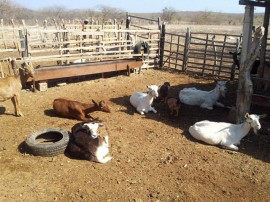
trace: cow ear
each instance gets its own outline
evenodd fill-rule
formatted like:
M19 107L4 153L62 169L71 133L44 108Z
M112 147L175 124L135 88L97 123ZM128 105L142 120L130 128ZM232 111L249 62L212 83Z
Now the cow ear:
M93 99L92 98L92 102L97 106L98 106L97 102Z

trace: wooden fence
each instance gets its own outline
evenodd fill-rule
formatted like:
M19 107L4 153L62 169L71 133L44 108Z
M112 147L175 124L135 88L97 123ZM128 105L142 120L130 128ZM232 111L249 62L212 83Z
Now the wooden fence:
M159 67L159 61L162 55L161 44L162 38L163 32L162 34L161 23L160 18L156 19L152 19L131 15L127 13L126 20L126 29L129 30L135 29L138 30L146 30L150 33L155 30L159 30L159 35L154 38L151 36L144 33L139 33L138 37L140 37L142 41L143 41L147 42L150 48L150 54L145 59L143 65L144 68L157 67ZM154 25L154 28L151 28L148 26L149 24Z
M104 24L82 23L64 23L60 25L56 23L49 27L46 20L42 25L26 26L24 22L19 26L14 26L14 24L4 25L3 21L1 21L0 34L0 61L6 61L8 57L14 57L19 58L19 61L31 61L35 67L35 65L47 66L59 64L60 65L68 64L76 62L91 62L137 58L141 58L143 61L143 67L147 68L151 66L149 59L158 57L158 49L160 34L160 30L155 28L155 30L128 28L128 29L121 24L116 24L108 23ZM141 49L136 53L134 53L134 47L142 42L149 44L147 53ZM2 70L1 71L2 75L11 73L6 67L6 72L3 67L5 63L1 63Z
M172 68L183 71L187 72L191 72L200 75L211 75L223 78L228 78L232 79L237 77L238 71L232 68L233 62L232 55L229 54L230 51L233 52L237 51L242 37L239 35L233 35L214 33L207 33L191 32L188 28L186 33L178 34L171 33L165 32L164 48L163 63L163 67Z

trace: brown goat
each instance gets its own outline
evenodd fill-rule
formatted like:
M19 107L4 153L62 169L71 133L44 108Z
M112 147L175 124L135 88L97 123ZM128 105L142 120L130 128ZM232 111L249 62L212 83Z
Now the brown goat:
M158 102L165 102L168 96L169 91L170 87L170 83L168 82L164 82L164 84L159 87L158 94L159 94L158 97L153 101Z
M83 121L93 121L97 120L90 116L91 117L85 117L90 113L96 111L101 111L110 113L111 111L108 105L103 100L99 102L99 104L92 100L93 104L89 104L83 103L76 101L71 100L67 98L58 98L53 101L53 108L56 113L60 116L66 118L72 118Z
M166 102L167 102L167 105L170 110L172 116L175 112L175 116L178 116L179 115L180 105L180 100L175 98L168 98Z
M5 101L11 99L12 102L14 106L16 116L23 116L23 115L20 109L20 92L25 82L21 77L22 74L27 74L32 77L34 76L34 69L32 65L30 64L23 63L17 72L14 71L14 75L3 78L0 78L0 101ZM11 61L13 69L15 69L15 61L13 60Z

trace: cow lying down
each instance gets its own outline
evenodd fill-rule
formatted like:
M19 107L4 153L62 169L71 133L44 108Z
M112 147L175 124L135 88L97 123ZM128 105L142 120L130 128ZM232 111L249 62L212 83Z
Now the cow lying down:
M82 122L75 124L72 128L72 132L70 138L69 144L67 150L69 154L73 157L80 159L83 159L93 161L101 163L105 163L111 160L112 158L111 156L107 156L109 152L109 149L108 136L101 137L98 133L98 130L99 126L103 126L104 125L100 123L88 122Z

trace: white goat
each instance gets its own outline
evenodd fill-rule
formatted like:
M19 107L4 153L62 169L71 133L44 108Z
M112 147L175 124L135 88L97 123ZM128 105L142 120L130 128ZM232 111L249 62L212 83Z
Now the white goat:
M238 150L238 147L235 145L240 145L240 140L247 135L251 128L253 128L254 133L257 134L257 129L258 131L261 127L259 120L261 118L263 118L267 116L265 115L257 115L253 114L249 115L250 114L246 113L245 118L245 122L244 122L240 124L234 124L222 122L214 122L206 120L198 122L193 125L189 127L189 132L195 139L200 140L211 145L221 145L233 150Z
M150 85L146 87L150 90L149 91L148 93L139 92L135 92L130 98L130 102L136 109L139 113L143 115L144 113L148 113L150 111L157 113L157 111L151 106L155 97L156 99L158 96L158 90L159 86L157 85Z
M227 81L218 81L216 86L213 90L209 91L205 91L199 90L195 88L184 88L184 89L180 91L179 96L180 101L185 104L195 106L200 106L201 108L205 108L211 110L213 109L213 105L224 107L224 105L222 103L218 102L218 100L221 94L224 98L227 89L226 86Z

